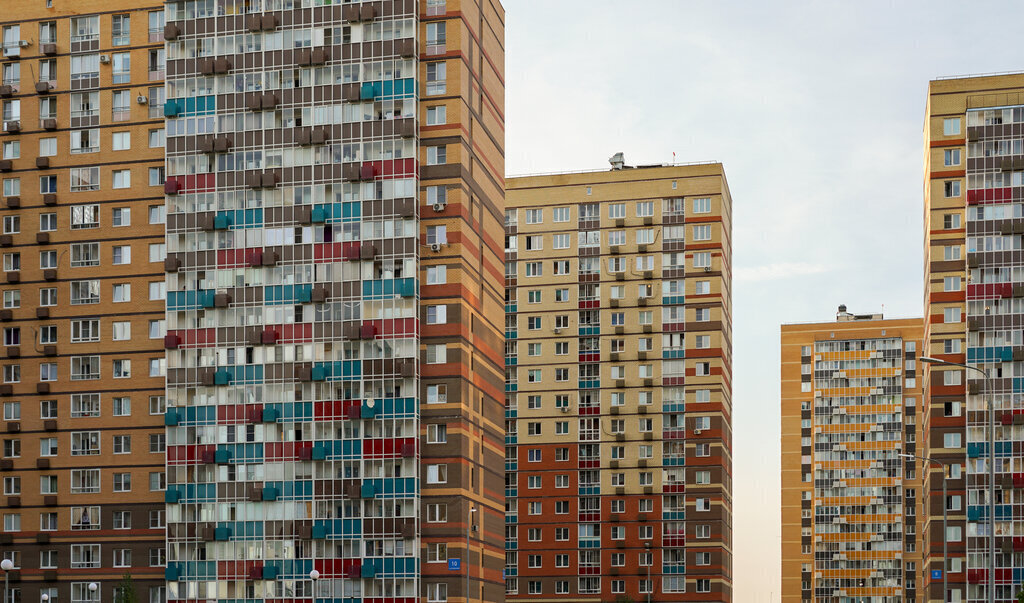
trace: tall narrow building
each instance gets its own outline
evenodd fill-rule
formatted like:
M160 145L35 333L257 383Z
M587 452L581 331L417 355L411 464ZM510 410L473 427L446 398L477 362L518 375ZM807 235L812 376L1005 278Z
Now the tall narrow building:
M1019 375L1024 354L1021 326L1024 313L1024 260L1020 253L1024 231L1024 146L1024 74L939 79L930 83L924 127L925 275L926 352L931 357L972 367L934 365L926 373L924 419L927 454L947 467L949 496L945 502L949 516L947 569L951 601L989 601L990 579L995 578L994 601L1013 601L1024 584L1024 524L1017 519L1024 508L1024 451L1021 447L1024 419ZM928 473L929 521L925 546L929 601L943 601L941 586L942 554L942 470L936 469ZM991 503L995 502L995 569L990 562L993 528ZM988 444L990 419L995 421L995 455ZM994 456L995 482L989 480L990 459Z
M836 321L781 326L781 365L782 603L829 602L857 602L892 603L920 600L920 506L921 460L900 455L920 456L918 419L921 400L918 354L924 328L921 318L886 320L880 315L854 315L840 305Z
M0 241L2 306L0 310L3 424L0 553L14 566L7 574L10 601L111 601L128 573L138 601L164 600L164 365L163 116L159 108L163 87L163 3L156 0L7 0L0 5L0 71L2 218Z
M494 0L394 0L365 2L220 0L167 2L167 249L168 599L173 601L302 599L390 602L499 601L502 596L502 282L504 13Z
M616 155L612 170L509 179L505 224L506 324L506 592L508 600L530 602L561 600L732 601L732 467L731 198L722 165L716 163L630 168Z

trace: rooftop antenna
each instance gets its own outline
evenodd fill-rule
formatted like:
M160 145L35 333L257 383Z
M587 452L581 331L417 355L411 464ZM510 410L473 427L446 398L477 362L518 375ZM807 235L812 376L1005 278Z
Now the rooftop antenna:
M612 170L621 170L624 165L624 156L623 152L616 152L610 159L609 157L609 162L612 166Z

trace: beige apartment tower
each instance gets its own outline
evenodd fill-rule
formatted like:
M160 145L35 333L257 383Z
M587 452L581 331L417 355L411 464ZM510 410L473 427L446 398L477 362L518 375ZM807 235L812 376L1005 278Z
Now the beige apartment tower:
M1024 214L1024 73L937 79L929 84L924 126L925 312L925 352L948 365L933 364L924 376L923 426L928 436L924 441L925 453L946 468L949 526L943 539L942 469L938 466L928 473L925 486L929 503L924 542L927 602L943 601L940 572L946 567L950 601L1015 601L1024 583L1024 408L1022 376L1024 308L1024 260L1021 256ZM942 553L944 539L949 552L944 565Z
M2 185L0 252L5 267L0 282L4 307L0 309L3 431L0 552L15 565L8 575L12 601L111 601L126 572L131 574L139 601L164 600L164 242L163 1L7 0L0 5L2 119L0 169Z
M921 460L902 455L920 455L918 446L921 387L917 357L922 337L922 319L885 319L880 315L855 315L840 306L836 321L781 326L781 363L782 601L788 603L869 601L876 603L920 601L920 490Z
M628 167L617 155L611 170L514 178L507 181L506 242L506 598L516 601L732 601L731 200L722 164Z

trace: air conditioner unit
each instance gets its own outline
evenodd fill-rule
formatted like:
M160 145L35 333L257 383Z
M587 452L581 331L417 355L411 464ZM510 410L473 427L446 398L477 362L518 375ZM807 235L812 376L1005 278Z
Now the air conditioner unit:
M446 207L446 203L442 202L436 202L438 203L434 203L432 207L435 212L439 212L443 211Z
M100 56L99 54L99 62L103 64L107 64L110 63L110 56L105 54L101 54Z
M553 330L555 334L558 334L562 332L563 328L561 327L555 327Z
M559 410L563 413L568 413L570 410L571 409L567 406L562 406Z
M709 272L711 271L711 267L710 266L706 266L703 268L704 272Z
M137 103L141 105L147 104L148 100L147 96L143 95L139 95L138 97L137 95Z
M440 251L442 247L442 243L434 243L430 245L430 249L433 251Z
M30 41L24 40L19 40L18 45L21 47L26 47L30 46Z
M700 429L696 429L693 431L694 435L700 435L702 434L702 430Z

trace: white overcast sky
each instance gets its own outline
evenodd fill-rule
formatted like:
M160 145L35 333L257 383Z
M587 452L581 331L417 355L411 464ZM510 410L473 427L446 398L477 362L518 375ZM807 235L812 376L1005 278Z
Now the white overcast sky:
M734 200L734 601L748 603L779 601L779 324L833 319L837 305L845 302L853 312L884 312L890 318L922 315L922 126L928 80L943 76L1024 70L1017 24L1024 16L1024 4L1016 2L889 1L745 2L709 1L502 0L506 9L506 167L509 174L608 168L607 158L621 150L630 165L676 161L722 160Z

